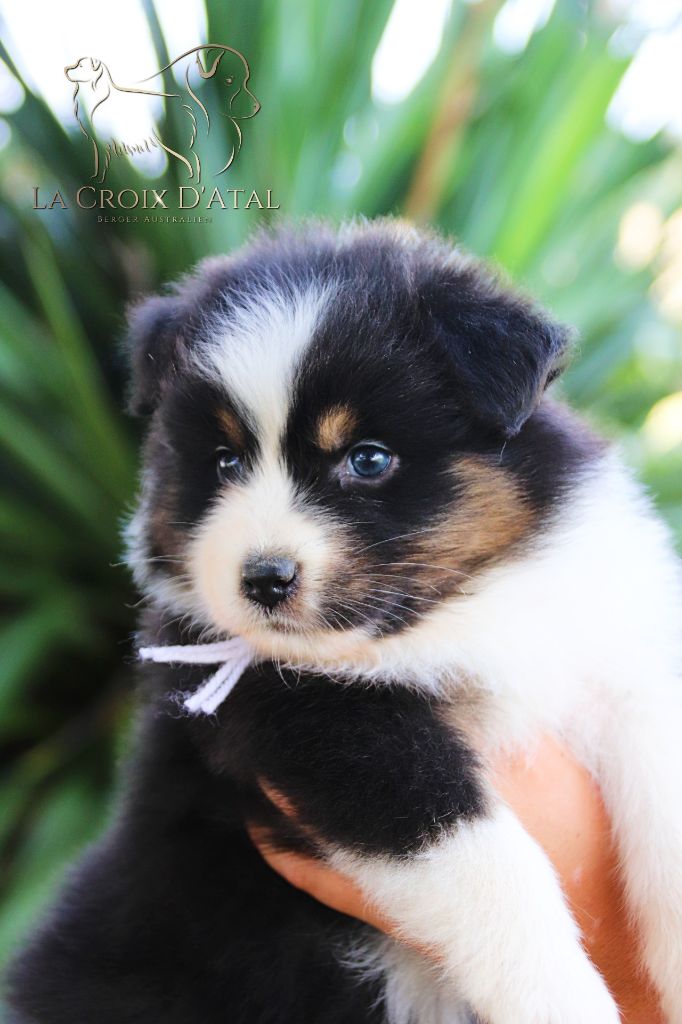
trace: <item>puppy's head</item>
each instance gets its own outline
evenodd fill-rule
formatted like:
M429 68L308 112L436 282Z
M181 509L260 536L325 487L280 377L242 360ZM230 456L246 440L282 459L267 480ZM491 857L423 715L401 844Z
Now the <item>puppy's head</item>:
M200 49L196 56L196 63L201 79L217 77L222 86L226 89L229 115L236 119L247 119L254 116L260 109L260 103L254 94L249 90L250 69L245 57L238 51L229 47L215 47L207 46Z
M535 531L560 487L562 453L548 450L546 416L537 410L546 385L557 373L567 346L566 332L521 298L504 290L488 272L440 240L391 221L332 230L318 225L261 239L233 257L208 261L165 295L149 299L132 311L133 410L150 417L140 508L130 528L132 566L142 587L173 613L185 615L213 635L241 634L267 655L296 659L342 658L411 629L471 588L481 570L512 555ZM543 472L535 455L544 447L544 461L554 467Z
M65 74L68 80L74 83L89 82L94 82L102 75L102 65L100 60L88 57L83 57L73 65L67 66L64 70Z

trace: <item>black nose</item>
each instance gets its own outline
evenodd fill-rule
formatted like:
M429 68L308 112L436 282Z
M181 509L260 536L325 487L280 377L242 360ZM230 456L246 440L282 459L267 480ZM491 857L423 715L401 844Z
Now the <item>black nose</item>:
M297 566L295 562L283 557L274 557L256 556L245 560L242 571L242 590L249 599L267 608L272 608L292 595L297 580Z

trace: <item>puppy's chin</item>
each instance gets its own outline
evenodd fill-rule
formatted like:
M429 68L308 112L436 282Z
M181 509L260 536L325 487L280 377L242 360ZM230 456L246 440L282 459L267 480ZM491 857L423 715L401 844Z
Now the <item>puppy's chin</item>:
M363 661L367 661L367 650L372 648L372 637L365 627L356 627L342 630L322 626L316 616L307 617L290 612L263 613L247 608L244 614L222 617L213 623L218 631L240 636L250 644L261 657L295 664L316 665L322 666L352 661L362 649Z

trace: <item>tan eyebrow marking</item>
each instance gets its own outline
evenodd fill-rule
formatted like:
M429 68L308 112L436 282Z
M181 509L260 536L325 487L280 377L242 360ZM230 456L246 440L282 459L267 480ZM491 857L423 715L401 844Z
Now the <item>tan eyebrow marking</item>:
M326 452L338 451L348 443L357 424L357 415L347 406L337 405L331 407L322 414L317 422L316 440L319 447Z
M245 443L245 439L243 430L240 422L236 415L227 409L220 409L218 412L218 420L225 431L229 440L238 450L243 450Z

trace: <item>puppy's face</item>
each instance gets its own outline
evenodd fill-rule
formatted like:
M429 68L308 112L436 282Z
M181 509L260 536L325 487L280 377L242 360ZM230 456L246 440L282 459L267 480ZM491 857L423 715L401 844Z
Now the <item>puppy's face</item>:
M133 525L132 563L142 585L173 610L184 612L214 635L241 634L265 654L281 657L343 657L357 648L412 628L474 585L481 569L507 556L533 533L544 503L528 473L528 452L519 432L536 404L564 344L564 336L517 299L504 295L488 276L438 242L384 225L331 235L320 231L261 244L235 260L210 264L178 288L173 298L152 300L133 315L138 405L154 412L147 445L142 505Z
M260 109L260 102L250 90L248 85L250 76L248 65L243 56L237 52L226 51L221 67L222 80L228 91L230 115L237 119L247 119L256 115Z
M92 81L99 73L101 65L101 61L88 57L83 57L73 65L65 68L65 74L68 80L75 83Z
M239 51L225 47L215 48L207 45L196 54L196 65L202 79L215 78L226 91L227 110L234 119L247 119L254 116L260 109L260 103L254 94L249 89L250 70L247 61Z

